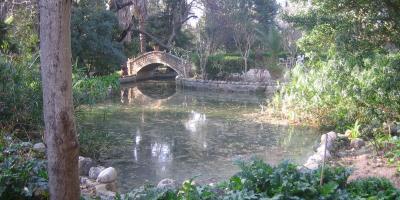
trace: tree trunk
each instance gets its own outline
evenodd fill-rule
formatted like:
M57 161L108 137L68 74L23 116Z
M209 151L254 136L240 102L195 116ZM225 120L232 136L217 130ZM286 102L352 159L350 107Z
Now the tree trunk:
M130 25L132 22L132 14L130 6L132 5L131 2L131 0L123 0L119 3L122 5L126 5L128 6L119 7L117 3L117 1L111 1L111 3L116 2L113 4L117 4L117 8L116 13L118 20L119 26L122 30L126 30ZM132 37L131 32L127 32L124 38L122 39L123 43L128 44L130 44L132 40Z
M72 88L72 74L71 51L70 26L71 4L73 0L40 0L40 48L41 70L43 93L43 99L45 130L45 140L47 147L49 186L50 199L57 200L78 200L80 197L80 192L78 168L78 163L79 145L76 134L73 111Z
M246 73L248 68L248 60L247 56L243 58L244 60L244 65L245 65L244 69L244 73Z
M145 23L147 16L147 4L146 0L135 0L134 3L134 7L136 15L139 21L139 31L142 32L146 31L145 27ZM142 33L139 34L140 46L140 51L141 53L145 53L146 51L147 42L146 41L146 35L145 35Z

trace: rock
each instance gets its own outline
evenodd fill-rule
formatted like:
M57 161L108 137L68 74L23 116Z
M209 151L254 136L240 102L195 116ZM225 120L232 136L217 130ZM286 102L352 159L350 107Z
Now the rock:
M314 170L318 168L320 163L322 163L323 159L323 155L322 157L319 153L316 153L314 154L308 158L307 162L304 164L304 168L305 167L311 170Z
M355 149L359 149L365 145L365 144L364 140L360 139L361 138L357 138L352 140L351 139L350 146L351 147Z
M388 125L390 134L394 136L397 135L398 135L399 129L398 131L399 125L394 122Z
M337 151L336 156L338 156L339 158L343 157L346 157L347 155L347 153L342 151L338 152Z
M28 148L32 147L32 143L30 142L24 142L20 143L21 147L28 147Z
M96 192L96 196L100 198L102 200L114 200L116 197L116 193L108 190L107 188L107 184L100 184L96 186L95 185Z
M325 151L325 146L320 146L317 150L317 154L321 155L319 156L323 158L324 158L324 154L325 155L325 159L327 160L331 158L332 157L330 152L327 148Z
M117 172L113 167L109 167L100 172L100 173L97 178L97 182L102 183L110 183L116 181L117 176Z
M108 191L117 192L117 187L116 182L114 182L106 184L106 188Z
M33 150L37 152L44 153L46 150L46 148L44 144L42 143L37 143L33 145Z
M89 179L86 177L80 176L79 179L80 179L80 183L81 185L85 185Z
M167 179L169 178L165 179L164 179L160 181L157 185L157 188L162 189L172 189L176 187L176 185L175 180L171 179Z
M26 151L30 151L28 150L32 147L32 143L28 142L23 142L21 143L20 144L20 145L22 149L22 150Z
M87 176L91 167L95 166L95 162L90 158L86 158L81 156L79 156L79 164L78 162L79 170L79 174L82 176Z
M319 145L324 146L325 146L325 143L328 150L332 150L332 149L334 145L334 141L336 140L337 136L335 132L328 132L330 133L323 134L321 137L321 144Z
M96 167L91 167L89 171L89 175L88 173L90 179L92 179L96 180L98 176L101 172L102 171L106 168L102 166L98 166Z
M89 188L94 187L97 185L99 185L99 183L95 181L90 179L87 177L82 177L81 175L80 180L80 182L81 186Z

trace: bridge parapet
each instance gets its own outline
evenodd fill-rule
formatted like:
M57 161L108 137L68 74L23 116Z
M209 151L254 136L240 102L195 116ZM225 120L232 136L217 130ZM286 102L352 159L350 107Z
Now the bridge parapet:
M184 77L189 77L190 71L192 67L192 65L187 61L169 53L162 51L151 51L153 52L148 52L139 56L139 57L132 59L128 59L127 65L128 69L128 76L133 76L137 75L139 71L143 69L152 64L162 64L167 66L171 68L175 71L176 71L179 76Z

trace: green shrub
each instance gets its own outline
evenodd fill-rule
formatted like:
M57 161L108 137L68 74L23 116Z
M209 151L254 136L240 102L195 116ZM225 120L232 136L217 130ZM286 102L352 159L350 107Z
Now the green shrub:
M25 63L21 64L10 60L4 56L0 55L0 128L11 129L18 125L20 127L28 129L33 129L41 126L42 118L42 95L40 75L38 65Z
M399 199L400 197L400 192L393 187L391 183L387 180L382 178L378 178L372 177L374 178L368 178L361 180L357 180L350 183L347 190L349 191L350 195L353 199L359 198L370 199L377 199L382 200Z
M285 86L281 92L270 105L290 119L308 121L314 122L320 125L331 126L343 131L345 127L352 125L358 120L360 126L365 126L375 121L382 123L386 121L398 121L400 117L399 113L400 107L399 95L400 81L398 74L400 73L400 54L390 54L388 55L375 55L375 59L363 59L363 63L364 67L359 66L342 59L315 62L312 67L305 65L299 65L294 68L291 73L291 82Z
M232 177L227 182L223 182L214 186L197 186L193 184L192 180L184 182L182 186L176 189L161 189L151 186L142 187L133 191L127 195L127 199L182 200L221 200L234 199L239 200L246 199L250 200L263 199L334 199L393 199L400 198L400 191L395 189L388 181L384 179L372 178L355 181L347 184L347 179L350 174L349 171L343 168L333 168L329 167L325 169L323 183L324 184L320 185L321 170L311 171L303 171L298 169L297 166L286 162L274 167L267 164L259 160L253 160L249 162L238 162L241 171Z
M106 97L110 95L110 91L116 91L119 87L119 79L120 75L116 72L110 75L104 76L87 77L83 73L77 72L73 74L73 91L74 103L75 107L84 104L95 104L96 102L103 101Z
M48 179L45 160L35 155L28 147L14 141L2 143L0 146L0 199L13 199L17 200L28 199L47 199L48 195ZM1 135L2 139L3 135Z

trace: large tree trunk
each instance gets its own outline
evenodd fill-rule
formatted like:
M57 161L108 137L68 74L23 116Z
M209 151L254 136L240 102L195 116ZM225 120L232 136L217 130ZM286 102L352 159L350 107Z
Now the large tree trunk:
M71 52L70 29L71 0L40 0L40 48L41 70L43 89L44 116L45 128L45 141L47 146L48 168L50 199L57 200L78 200L80 196L78 165L79 146L76 134L73 111L72 88L72 75Z
M139 31L143 32L146 31L145 26L147 15L147 1L145 0L134 0L134 5L135 13L139 21ZM145 35L142 33L139 34L140 44L140 51L141 53L145 53L146 51L147 42L146 41L146 35Z
M123 30L127 30L132 22L132 16L133 14L131 10L131 5L133 5L133 4L132 0L119 0L121 1L115 0L111 0L109 3L111 9L116 11L117 19L118 17L119 27ZM127 44L131 43L132 39L132 37L131 32L127 32L122 41Z

